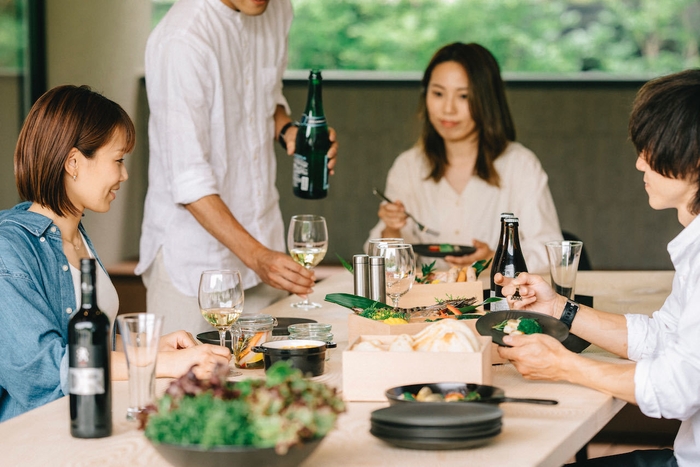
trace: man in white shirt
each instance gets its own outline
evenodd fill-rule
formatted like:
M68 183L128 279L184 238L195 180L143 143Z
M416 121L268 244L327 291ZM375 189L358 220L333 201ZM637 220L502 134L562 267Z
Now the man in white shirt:
M593 459L583 466L700 466L700 272L700 121L700 68L656 79L645 84L636 97L629 124L630 137L638 153L636 168L641 171L650 206L655 209L676 209L683 231L667 245L675 270L672 291L661 308L650 317L643 315L607 313L577 304L557 294L538 276L522 274L503 289L505 295L513 294L518 286L522 301L510 303L516 307L545 313L561 319L577 335L615 354L630 360L628 364L599 362L568 351L555 339L547 335L507 336L503 341L512 347L500 347L500 355L511 360L520 372L528 379L563 380L597 389L638 406L646 416L682 420L673 450L645 450L607 458ZM497 275L497 283L504 279Z
M275 182L276 166L273 143L278 139L285 141L289 155L293 154L296 127L290 124L289 107L282 93L282 78L287 62L287 38L293 16L290 0L179 0L150 35L146 51L146 81L150 111L149 130L150 149L149 181L140 246L140 261L135 272L142 275L147 288L148 311L165 315L164 330L185 329L194 333L212 329L200 315L197 300L198 281L202 271L212 269L239 269L246 292L244 312L256 311L289 292L303 295L311 292L315 276L285 254L284 229ZM334 166L337 147L335 143L329 152L329 170Z

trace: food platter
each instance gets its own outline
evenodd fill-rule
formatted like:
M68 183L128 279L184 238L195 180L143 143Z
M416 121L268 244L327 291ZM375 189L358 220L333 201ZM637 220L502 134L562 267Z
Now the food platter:
M462 256L474 253L477 249L472 246L448 244L443 243L439 244L412 244L415 253L421 256L442 258L446 256Z
M476 330L483 336L491 336L493 341L499 345L504 346L508 346L503 342L503 338L508 335L501 331L494 329L494 327L505 320L524 318L537 320L542 328L543 333L551 336L562 342L569 336L569 331L566 325L559 320L545 314L516 310L503 310L488 313L477 320L476 325Z

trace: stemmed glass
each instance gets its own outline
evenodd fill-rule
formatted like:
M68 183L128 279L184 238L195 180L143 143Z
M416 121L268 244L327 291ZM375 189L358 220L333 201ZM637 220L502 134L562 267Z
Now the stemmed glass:
M379 256L384 257L386 281L386 293L392 300L394 308L398 308L399 299L411 289L415 276L415 257L412 246L413 245L401 243L379 244Z
M233 334L232 328L242 313L244 302L244 294L240 272L236 270L209 270L201 274L198 292L198 300L201 313L205 320L219 331L220 345L225 347L226 341L225 337L227 330ZM230 376L242 375L242 372L231 371Z
M328 243L328 236L326 222L324 217L316 215L296 215L291 218L288 233L287 244L290 254L295 261L310 270L320 263L327 251ZM321 307L319 303L310 302L307 296L304 300L292 304L293 307L308 309Z
M368 256L380 256L379 246L387 244L403 244L404 242L403 238L375 238L369 240L368 245Z

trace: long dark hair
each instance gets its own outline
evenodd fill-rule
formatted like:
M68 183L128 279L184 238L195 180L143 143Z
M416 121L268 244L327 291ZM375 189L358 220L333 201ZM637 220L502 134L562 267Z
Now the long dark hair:
M444 46L434 54L424 74L422 81L419 116L423 121L422 134L418 143L424 151L430 164L429 178L437 182L444 176L448 165L444 141L430 122L426 104L427 91L434 67L445 62L455 62L463 67L469 80L468 105L478 133L478 152L475 170L476 174L491 185L499 186L500 178L494 166L494 160L502 154L509 142L515 140L515 130L505 94L505 87L500 74L500 68L494 56L484 47L475 43L466 44L457 42Z
M629 123L629 134L638 154L642 156L652 170L668 178L688 180L696 183L697 190L689 208L692 214L700 214L700 69L692 69L658 78L648 82L641 88L635 99Z

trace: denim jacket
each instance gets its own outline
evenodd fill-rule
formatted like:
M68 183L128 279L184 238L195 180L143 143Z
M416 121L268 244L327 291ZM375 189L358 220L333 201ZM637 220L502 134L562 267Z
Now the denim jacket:
M26 210L31 206L31 202L24 202L8 210L0 211L0 422L57 399L67 393L68 381L68 366L67 349L69 320L76 308L75 291L68 261L63 251L61 233L58 227L47 217ZM79 228L85 239L89 248L95 251L81 224Z

